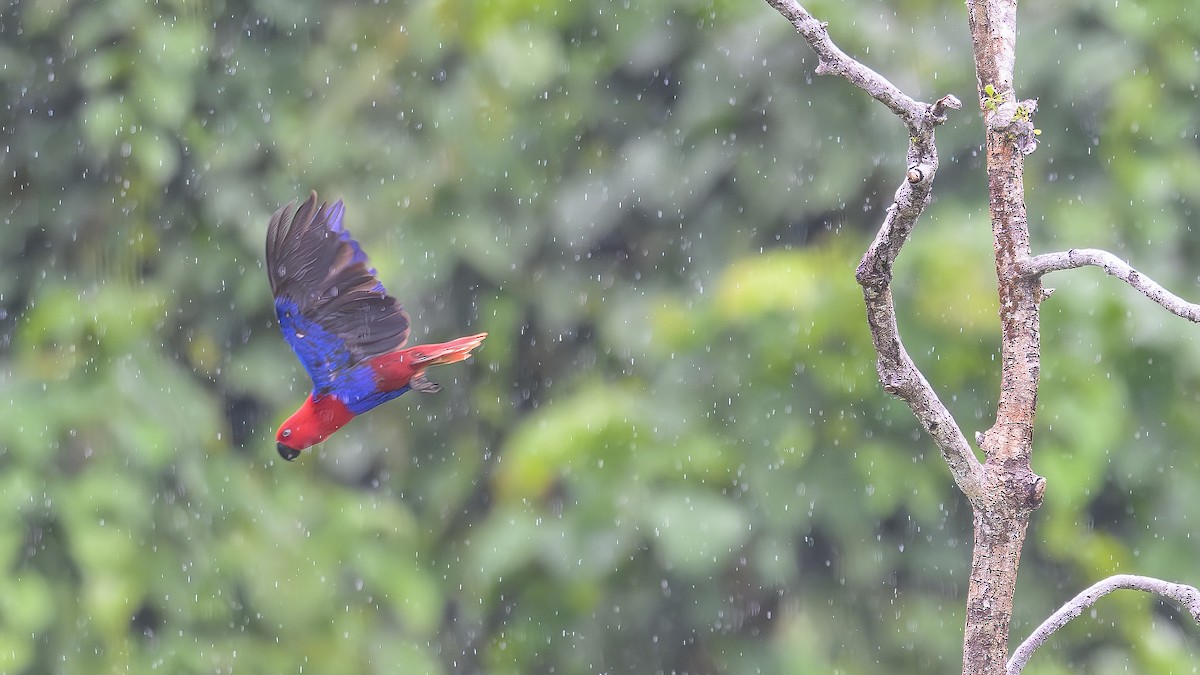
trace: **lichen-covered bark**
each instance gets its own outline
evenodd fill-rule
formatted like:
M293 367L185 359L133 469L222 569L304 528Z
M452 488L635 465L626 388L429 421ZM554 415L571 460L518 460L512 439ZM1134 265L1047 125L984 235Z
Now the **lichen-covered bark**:
M1040 505L1045 482L1030 471L1030 463L1040 364L1039 303L1042 291L1039 278L1023 274L1023 266L1030 256L1028 228L1023 189L1023 148L1017 140L1022 136L1013 84L1016 26L1016 0L969 0L968 9L977 70L979 100L985 120L988 187L1000 305L1002 367L1001 388L995 424L981 438L985 456L982 498L973 503L975 539L967 605L963 674L998 675L1006 670L1008 634L1021 551L1032 510Z

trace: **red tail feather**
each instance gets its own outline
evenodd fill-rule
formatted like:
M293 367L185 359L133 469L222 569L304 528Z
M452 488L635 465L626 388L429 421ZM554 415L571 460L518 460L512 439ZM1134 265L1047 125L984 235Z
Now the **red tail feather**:
M370 363L379 377L378 386L383 390L393 390L408 386L423 391L432 391L436 389L416 387L413 383L422 378L424 371L429 367L463 361L471 356L471 351L482 343L487 334L481 333L443 343L418 345L398 350L372 358Z
M482 343L488 333L482 333L471 336L463 337L447 342L438 344L421 345L413 348L409 351L413 366L421 366L425 367L453 363L465 360L471 356L471 351Z

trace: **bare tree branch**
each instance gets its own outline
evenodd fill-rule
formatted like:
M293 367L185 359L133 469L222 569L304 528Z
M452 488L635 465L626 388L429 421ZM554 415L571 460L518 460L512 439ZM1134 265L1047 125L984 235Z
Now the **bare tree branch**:
M841 76L886 106L904 122L914 136L924 125L929 106L912 99L881 75L846 54L832 42L826 29L827 24L816 19L795 0L766 0L770 5L791 22L817 55L820 62L815 72L819 75L829 74Z
M1017 675L1023 670L1032 655L1051 635L1081 614L1103 596L1115 590L1122 589L1138 590L1159 595L1177 602L1188 611L1196 622L1200 624L1200 590L1191 586L1173 583L1150 577L1131 575L1114 575L1099 582L1080 593L1064 605L1039 626L1015 651L1007 666L1007 675Z
M959 489L974 503L980 498L983 468L957 423L913 361L902 344L897 324L894 302L890 287L894 262L930 198L935 158L931 128L911 141L909 155L924 154L920 147L927 137L928 155L924 159L932 164L914 166L899 189L880 230L858 266L856 277L863 290L871 336L877 355L877 370L884 390L904 400L937 445Z
M872 339L878 356L877 369L884 389L905 401L937 445L959 489L974 503L981 497L982 466L957 423L905 350L900 338L890 286L893 264L919 217L930 202L933 182L938 164L933 130L944 121L947 110L961 108L961 102L950 94L932 104L918 102L906 95L885 78L843 52L830 39L824 23L817 20L795 0L766 0L795 26L820 59L816 73L841 76L885 105L903 121L909 130L908 169L876 237L858 267L856 277L863 290Z
M1038 255L1026 260L1022 269L1027 276L1041 276L1050 272L1092 266L1100 267L1107 274L1123 281L1172 313L1190 321L1200 323L1200 304L1190 303L1175 295L1110 252L1098 249L1071 249L1064 252L1057 252Z

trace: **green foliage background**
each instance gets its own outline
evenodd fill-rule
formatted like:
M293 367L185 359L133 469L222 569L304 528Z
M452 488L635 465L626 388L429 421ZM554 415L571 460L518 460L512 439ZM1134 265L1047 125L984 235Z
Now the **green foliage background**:
M0 218L0 672L712 673L913 673L958 671L971 534L969 509L905 406L880 392L853 270L903 173L904 129L846 82L813 76L815 57L765 2L466 0L340 3L267 0L17 0L0 11ZM1057 293L1044 306L1044 370L1035 464L1050 486L1029 534L1012 634L1019 640L1066 597L1118 570L1198 583L1200 332L1095 270L1053 275ZM1041 148L1028 161L1029 206L1036 248L1110 247L1173 289L1195 298L1198 266L1200 11L1168 0L1101 3L1023 3L1018 90L1040 99ZM970 434L991 424L998 384L996 306L973 74L962 2L811 2L841 46L925 101L952 92L968 103L938 134L942 160L935 200L897 267L898 300L906 345ZM414 339L435 341L485 329L491 336L474 362L442 369L437 397L407 396L352 424L312 456L284 465L272 449L272 430L305 396L306 378L276 330L260 253L268 214L311 189L348 202L348 224L415 319ZM1199 631L1176 608L1130 592L1106 599L1036 656L1028 673L1197 672Z

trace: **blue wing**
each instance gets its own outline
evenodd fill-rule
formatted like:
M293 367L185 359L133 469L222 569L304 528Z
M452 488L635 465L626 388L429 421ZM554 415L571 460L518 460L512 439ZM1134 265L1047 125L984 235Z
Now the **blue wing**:
M324 393L340 389L353 398L366 395L370 368L355 368L361 361L403 347L409 334L409 317L399 302L388 294L369 264L366 254L343 225L344 205L340 202L318 206L316 192L292 214L290 204L274 212L267 231L266 256L269 277L282 333L312 378L315 392Z

